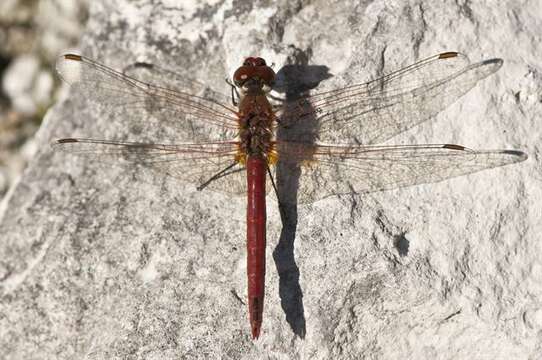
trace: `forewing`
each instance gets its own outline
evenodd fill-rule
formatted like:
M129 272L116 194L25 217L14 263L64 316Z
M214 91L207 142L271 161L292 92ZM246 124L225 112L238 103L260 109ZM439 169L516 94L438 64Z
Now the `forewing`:
M193 78L186 74L153 64L144 62L136 62L124 68L122 73L140 81L148 83L154 86L176 91L180 91L200 96L204 98L212 99L222 104L230 104L232 100L231 96L213 89L206 84ZM230 87L227 91L231 91Z
M130 121L136 121L149 122L153 120L158 120L160 126L168 126L174 129L177 139L195 141L208 140L213 139L218 140L232 138L237 134L238 124L235 110L211 98L212 94L202 95L193 95L187 92L174 90L171 86L162 86L138 80L85 57L72 54L66 54L58 58L57 65L57 70L62 79L87 97L94 100L99 104L106 105L109 110L123 117L128 117Z
M289 172L277 173L279 194L292 191L297 192L297 199L293 199L285 194L282 198L289 202L296 201L302 203L310 202L330 196L351 193L360 194L405 187L419 184L439 182L443 180L480 171L486 169L507 165L525 160L527 155L519 151L498 150L476 151L457 145L368 146L320 146L298 143L285 142L276 144L280 153L278 172L281 166L299 169L300 174ZM297 184L298 188L284 188L284 184ZM291 176L299 176L299 180L292 180Z
M372 81L314 95L285 104L279 118L279 124L293 134L285 137L289 140L295 137L302 141L313 136L323 142L333 142L367 144L382 142L431 118L450 105L476 85L477 82L498 70L502 64L502 60L494 59L470 64L466 56L453 52L436 55Z

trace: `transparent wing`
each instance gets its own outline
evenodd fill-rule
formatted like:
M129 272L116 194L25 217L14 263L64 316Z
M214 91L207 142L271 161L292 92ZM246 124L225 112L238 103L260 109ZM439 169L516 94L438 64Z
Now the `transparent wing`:
M246 178L244 166L236 162L236 157L238 150L238 142L230 142L192 143L176 144L161 144L130 142L108 140L73 138L56 140L51 146L57 150L77 155L82 155L94 160L104 161L110 159L113 164L117 163L138 164L155 169L163 173L199 187L203 185L207 188L214 190L237 195L246 194ZM212 177L217 177L212 181L207 184Z
M143 121L150 121L157 118L162 126L169 126L175 128L177 139L195 141L213 139L222 139L235 137L238 127L236 111L212 99L210 94L200 96L166 87L151 84L128 76L85 57L72 54L66 54L59 57L56 67L61 78L88 97L96 101L100 104L107 105L110 111L117 112L121 115L129 114L132 121L143 113Z
M296 201L290 194L296 194L298 203L310 202L334 195L356 193L366 193L405 187L418 184L438 182L447 179L487 169L524 161L528 156L521 151L501 150L475 151L462 146L446 144L442 145L382 146L337 146L315 145L287 142L278 142L279 162L277 169L277 180L281 201L292 202ZM292 168L300 169L298 173L292 172ZM281 171L281 166L288 171ZM292 179L292 175L300 177Z
M193 78L188 75L166 68L154 64L143 62L136 62L124 68L122 73L143 82L146 82L154 86L164 88L175 91L181 91L211 99L223 104L230 104L232 100L230 95L215 90L211 88L206 84ZM227 91L232 91L229 87Z
M316 138L323 142L332 142L366 144L382 142L433 117L475 86L477 82L495 72L502 66L502 59L492 59L470 65L466 56L455 52L448 52L433 56L372 81L314 95L285 104L279 116L279 122L285 133L284 140L306 141L311 138Z

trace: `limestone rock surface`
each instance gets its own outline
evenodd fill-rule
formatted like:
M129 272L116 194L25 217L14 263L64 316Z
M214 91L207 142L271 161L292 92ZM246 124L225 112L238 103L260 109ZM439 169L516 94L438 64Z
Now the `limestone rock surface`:
M363 82L436 53L455 50L467 54L472 61L501 57L504 66L435 118L392 139L387 144L456 143L476 149L519 149L530 155L526 161L441 182L376 193L361 197L343 196L292 207L283 222L274 199L268 202L266 299L262 335L256 342L251 339L246 306L245 198L196 189L196 184L186 184L146 168L121 166L53 151L49 145L56 138L73 136L175 143L175 133L156 125L130 122L141 110L106 113L104 108L71 90L50 110L37 136L38 151L17 185L10 190L0 207L0 359L536 359L542 355L542 233L540 125L542 113L541 6L539 1L384 1L186 1L92 1L87 29L80 43L80 52L120 71L137 62L155 64L195 78L228 95L225 81L246 56L262 56L278 70L295 63L315 67L319 91Z

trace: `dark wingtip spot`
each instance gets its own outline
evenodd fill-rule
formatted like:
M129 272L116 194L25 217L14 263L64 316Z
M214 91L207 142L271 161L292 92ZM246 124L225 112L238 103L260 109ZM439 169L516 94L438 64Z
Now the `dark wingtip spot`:
M64 139L60 139L55 142L59 144L68 143L73 143L78 142L78 140L73 138L62 138Z
M439 59L444 59L456 57L458 54L458 52L445 52L440 54L439 55Z
M481 63L484 65L489 65L494 64L500 67L503 63L503 59L497 58L493 58L495 59L490 59L482 61Z
M65 53L64 58L68 60L81 61L82 59L83 58L79 55L73 54L66 54Z
M529 156L525 153L521 151L517 150L504 150L503 153L506 154L513 155L519 157L521 160L522 161L527 159L528 157Z
M461 151L467 149L464 146L452 144L446 144L442 146L444 147L442 148L448 149L457 150Z
M136 62L132 65L135 67L142 68L152 69L154 66L153 64L144 62Z

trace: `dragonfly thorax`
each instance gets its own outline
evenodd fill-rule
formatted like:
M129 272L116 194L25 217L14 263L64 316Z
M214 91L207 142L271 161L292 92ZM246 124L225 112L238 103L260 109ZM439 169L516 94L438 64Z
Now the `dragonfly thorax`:
M248 94L241 99L239 106L239 125L240 149L243 155L267 157L272 148L272 129L275 115L269 102L264 94L256 95Z
M246 116L241 123L240 135L241 151L249 156L257 156L266 157L272 147L271 143L272 135L270 124L270 120L268 116L262 116L262 114L257 114L251 113Z

